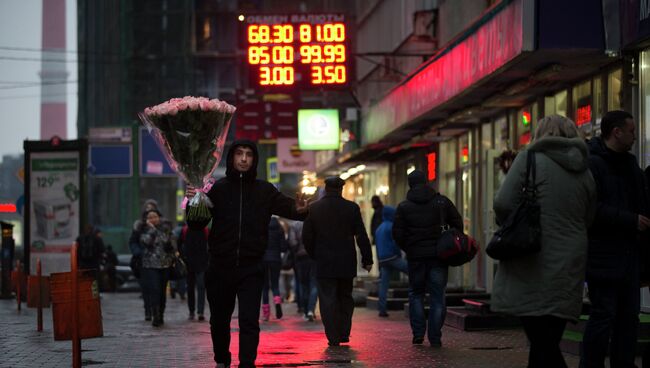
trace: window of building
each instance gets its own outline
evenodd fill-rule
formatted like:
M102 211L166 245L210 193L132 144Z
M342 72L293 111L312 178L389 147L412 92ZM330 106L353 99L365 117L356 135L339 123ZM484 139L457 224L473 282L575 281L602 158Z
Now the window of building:
M639 110L640 114L639 119L639 141L638 143L641 155L639 156L639 160L642 167L645 167L650 164L650 49L646 49L640 53L640 69L639 73L640 79L639 106Z
M608 111L616 110L620 110L622 106L621 102L622 88L622 69L620 68L609 73L608 78L608 99L607 107Z
M597 134L600 130L600 122L604 113L604 102L602 76L598 76L593 79L593 115L592 119L593 123L593 128L591 134L593 136Z
M575 86L573 89L573 105L572 103L573 112L572 117L577 126L586 134L590 135L592 126L593 105L592 92L592 81L588 80Z

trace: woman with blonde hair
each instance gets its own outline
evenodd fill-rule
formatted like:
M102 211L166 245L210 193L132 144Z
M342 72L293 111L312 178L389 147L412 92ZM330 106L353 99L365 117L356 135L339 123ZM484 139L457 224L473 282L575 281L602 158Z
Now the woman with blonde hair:
M588 167L588 148L579 130L570 119L557 115L551 115L540 120L535 131L533 142L517 156L495 199L493 207L499 223L503 223L523 198L522 188L526 174L527 156L534 153L536 172L534 184L541 211L540 221L541 231L541 249L538 253L500 262L497 270L492 298L492 310L519 316L530 343L528 367L566 367L559 345L567 321L577 321L581 311L587 252L587 229L594 217L596 200L596 186Z

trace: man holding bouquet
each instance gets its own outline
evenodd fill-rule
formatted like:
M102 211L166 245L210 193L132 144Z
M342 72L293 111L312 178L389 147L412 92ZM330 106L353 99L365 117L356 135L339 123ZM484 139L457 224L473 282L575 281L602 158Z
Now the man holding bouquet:
M262 260L267 245L268 227L271 216L275 215L295 220L304 220L308 210L307 202L301 198L294 200L282 194L270 183L256 178L258 159L258 153L255 143L245 140L234 141L227 155L226 162L226 177L217 181L206 194L213 205L210 209L211 218L200 221L188 221L188 227L202 230L212 219L212 225L208 241L210 257L209 267L205 275L205 283L211 315L210 320L214 357L218 367L229 367L231 363L230 344L230 323L235 304L235 297L239 302L239 327L240 331L239 352L240 367L254 367L259 339L259 324L260 302L264 278ZM195 189L189 185L185 195L191 199L195 194Z

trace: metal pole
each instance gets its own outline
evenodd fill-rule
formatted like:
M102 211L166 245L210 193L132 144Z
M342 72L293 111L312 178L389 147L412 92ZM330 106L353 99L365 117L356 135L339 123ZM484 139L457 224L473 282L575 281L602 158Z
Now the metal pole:
M22 277L21 264L20 260L16 260L17 273L16 288L17 306L17 310L21 312L21 297Z
M78 277L79 277L78 273L77 256L78 246L77 242L74 242L71 249L71 277L72 309L72 341L73 363L73 368L81 368L81 341L79 335L79 308L78 304L79 300L78 293Z
M37 317L37 331L43 331L43 307L42 303L43 303L42 297L43 293L42 272L41 260L39 257L37 260L37 267L36 271L38 283L38 294Z

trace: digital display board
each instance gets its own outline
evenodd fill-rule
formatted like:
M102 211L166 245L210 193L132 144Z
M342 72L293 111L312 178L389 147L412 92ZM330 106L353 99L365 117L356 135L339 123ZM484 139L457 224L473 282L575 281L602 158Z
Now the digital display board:
M295 15L248 15L244 21L247 61L250 66L254 85L266 88L278 88L295 86L310 87L344 86L350 80L348 32L344 14L297 14Z

